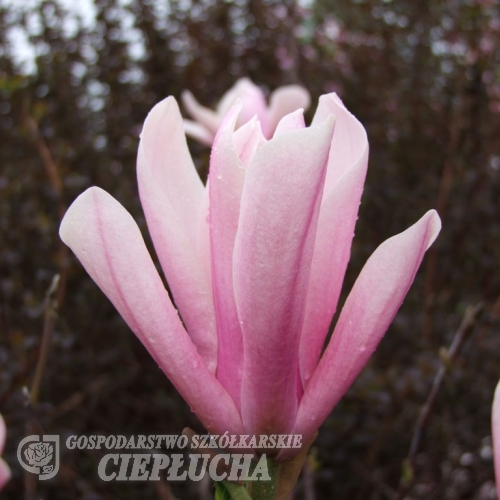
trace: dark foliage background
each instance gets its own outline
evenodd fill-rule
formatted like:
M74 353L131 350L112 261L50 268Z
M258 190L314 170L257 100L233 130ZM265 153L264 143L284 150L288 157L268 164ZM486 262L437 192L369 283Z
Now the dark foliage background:
M299 82L310 90L315 104L320 94L335 90L367 129L371 145L370 166L343 297L371 252L386 238L406 228L431 207L439 209L444 230L428 255L400 312L370 364L322 428L297 489L296 499L390 499L395 497L415 422L446 354L441 347L449 345L468 305L484 302L484 310L450 367L428 423L412 470L405 468L410 499L495 499L491 450L490 409L500 364L500 213L500 5L495 0L318 0L299 5L290 0L239 0L235 2L208 0L94 0L95 22L84 22L54 0L0 4L0 407L9 431L5 456L13 470L13 478L1 496L7 499L29 498L29 487L15 456L17 444L31 428L50 434L178 434L185 425L201 430L194 416L86 273L57 237L59 221L69 203L88 186L97 185L107 190L129 209L147 236L136 187L135 158L141 124L152 105L170 93L178 98L183 88L190 89L205 105L213 105L239 76L248 76L268 91L286 83ZM38 497L55 499L172 498L165 483L103 483L97 476L98 453L63 450L61 471L54 480L36 485ZM29 406L23 387L32 387L44 321L44 296L55 273L60 273L59 310L37 407ZM170 484L177 498L211 499L210 485ZM20 41L24 32L35 54L33 68L19 63ZM192 151L202 175L206 175L209 150L192 142Z

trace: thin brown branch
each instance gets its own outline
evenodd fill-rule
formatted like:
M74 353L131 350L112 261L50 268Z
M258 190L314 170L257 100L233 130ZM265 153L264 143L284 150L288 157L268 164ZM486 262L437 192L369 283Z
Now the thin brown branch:
M112 378L108 375L101 375L95 379L83 389L74 393L68 398L58 405L50 414L51 418L58 418L74 410L84 403L87 398L93 394L97 393L105 388L110 386L112 382Z
M60 280L60 276L56 274L53 279L46 294L44 309L44 322L42 336L37 364L35 374L30 393L32 405L36 407L38 400L41 386L52 341L52 336L57 316L58 303L57 302L57 294Z
M446 374L451 367L464 341L472 330L479 316L483 309L483 303L478 303L477 305L467 307L462 321L454 336L449 348L440 350L442 364L436 374L433 384L426 401L422 408L414 430L408 454L403 464L403 473L401 477L396 500L402 500L410 488L414 479L415 459L420 447L423 437L425 428L433 411Z
M33 418L34 409L27 389L25 392L25 402L29 416L25 426L25 435L39 435L44 433L42 428L38 422ZM38 500L39 497L37 493L38 477L34 474L24 469L24 500Z
M458 153L460 149L460 140L462 132L464 128L465 115L465 111L463 103L465 90L463 90L462 94L451 118L450 123L451 128L445 157L441 173L438 194L435 208L442 220L444 220L453 186L456 168L455 164ZM432 245L428 253L424 277L424 290L423 339L430 340L432 332L432 308L434 301L435 289L438 264L438 245Z
M25 116L25 122L35 144L50 183L58 199L58 212L59 220L62 220L67 208L63 200L64 188L59 166L42 134L36 121L30 113L26 111ZM58 272L60 276L60 284L58 290L57 299L59 306L62 304L65 293L68 267L67 263L68 257L68 247L60 240L57 261L58 259Z
M59 197L61 196L63 191L63 185L57 164L54 160L50 150L39 129L38 125L33 117L28 112L25 117L26 124L31 134L38 151L52 187Z

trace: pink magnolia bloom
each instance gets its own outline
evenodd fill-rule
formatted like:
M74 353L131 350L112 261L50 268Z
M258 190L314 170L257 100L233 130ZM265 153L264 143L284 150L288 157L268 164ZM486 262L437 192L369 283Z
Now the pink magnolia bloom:
M0 457L0 491L9 480L11 476L11 472L9 467L5 461ZM6 437L6 428L4 420L0 414L0 456L2 453L5 445Z
M492 411L492 427L493 447L494 455L495 475L497 490L500 494L500 381L497 386L495 391L493 404Z
M221 124L212 148L209 183L202 185L187 148L181 116L176 102L171 96L155 106L146 119L140 140L137 168L140 195L151 236L183 323L169 298L134 220L114 198L95 186L78 197L65 216L60 229L61 238L70 247L210 432L242 434L303 434L303 442L309 440L360 372L391 323L409 288L425 252L440 231L440 218L432 209L406 231L384 242L367 261L342 310L332 338L320 359L321 351L337 304L348 260L367 166L368 144L365 130L334 93L321 97L312 125L306 129L301 109L282 118L269 142L264 138L257 118L235 130L241 103L234 105Z
M185 120L184 125L186 133L193 138L207 145L211 146L224 117L237 100L241 100L242 107L236 122L236 129L246 123L255 116L259 119L264 136L268 139L272 137L280 120L285 116L301 108L308 109L310 102L309 92L300 85L289 85L280 87L271 93L268 107L262 90L247 78L241 78L236 83L222 98L214 111L200 105L189 91L182 92L182 100L185 108L195 121Z

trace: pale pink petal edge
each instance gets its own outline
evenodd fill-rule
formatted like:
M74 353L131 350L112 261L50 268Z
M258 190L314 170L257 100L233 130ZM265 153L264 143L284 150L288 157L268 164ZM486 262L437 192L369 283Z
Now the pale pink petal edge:
M293 433L302 434L305 440L310 439L355 379L370 357L388 328L407 293L426 250L436 238L441 228L441 223L436 211L430 210L418 222L402 233L389 239L380 245L364 266L344 306L327 349L314 373L301 401Z
M78 197L68 210L61 224L60 237L75 253L93 279L113 303L119 312L209 431L224 432L228 430L236 433L242 430L241 419L229 395L209 371L184 329L163 285L144 243L138 227L132 217L116 200L103 190L95 187L90 188Z
M493 443L494 461L495 475L496 485L497 491L500 491L500 381L496 387L494 395L492 410L492 435Z

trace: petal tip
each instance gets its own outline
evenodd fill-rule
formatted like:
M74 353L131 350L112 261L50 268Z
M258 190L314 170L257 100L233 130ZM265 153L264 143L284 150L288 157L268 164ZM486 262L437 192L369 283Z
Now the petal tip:
M59 236L64 243L70 247L76 232L74 231L80 231L82 223L90 209L91 205L107 198L113 198L104 190L96 186L92 186L88 188L76 198L67 210L61 222L59 230Z
M423 216L427 218L428 237L428 241L426 249L428 249L434 242L439 234L441 230L442 226L441 220L436 210L432 209L433 210L429 210L425 216Z
M180 113L176 99L172 96L168 96L162 100L157 103L150 111L147 116L144 124L143 131L146 127L148 122L153 118L160 118L164 115L170 112L173 107L180 116Z

